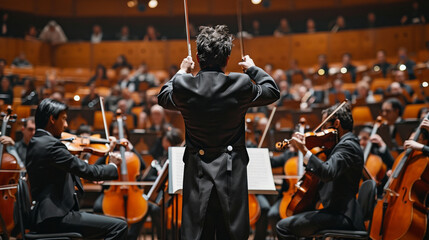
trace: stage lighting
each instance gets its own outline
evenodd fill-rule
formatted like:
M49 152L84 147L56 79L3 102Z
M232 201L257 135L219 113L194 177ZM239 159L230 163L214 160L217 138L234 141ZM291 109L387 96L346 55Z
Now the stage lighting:
M148 4L148 5L150 8L154 8L157 7L158 3L158 1L156 0L150 0Z
M341 74L342 73L343 74L347 73L347 68L343 67L340 69Z
M402 64L399 66L399 70L401 71L405 71L406 69L406 65Z
M75 99L73 100L77 102L80 101L80 96L79 95L75 95L73 99Z
M138 2L134 0L130 0L127 2L127 6L131 8L136 6L136 2Z
M251 0L252 3L256 5L261 3L263 1L261 0Z

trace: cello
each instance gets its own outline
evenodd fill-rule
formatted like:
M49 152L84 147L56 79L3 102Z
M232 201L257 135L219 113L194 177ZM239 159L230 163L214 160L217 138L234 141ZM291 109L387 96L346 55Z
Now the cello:
M142 219L145 214L146 214L148 207L147 201L143 197L143 189L141 189L135 184L128 184L111 185L104 193L104 198L102 204L102 208L105 215L116 217L120 217L124 219L129 223L135 223ZM140 161L134 153L125 151L125 147L121 144L119 148L122 160L121 165L118 170L120 171L120 181L125 182L129 181L134 182L139 174L140 166ZM124 137L123 119L120 110L118 110L116 119L118 123L119 139L123 139Z
M13 212L15 199L16 185L18 181L20 174L21 167L19 163L16 158L12 155L6 152L3 144L0 144L0 170L5 171L0 174L0 192L1 196L0 203L0 227L7 240L7 232L11 231L14 226ZM3 119L1 130L1 136L6 136L7 124L16 120L16 115L12 115L12 110L11 106L9 106L6 114L2 113Z
M398 156L393 166L393 171L384 187L384 194L383 199L377 201L373 216L371 227L370 237L375 240L379 240L386 239L391 240L402 239L411 240L423 239L427 226L427 220L428 208L424 205L429 191L429 168L428 164L429 158L420 151L416 151L409 148ZM417 141L421 131L421 125L416 132L413 140ZM425 118L429 117L428 113Z
M365 146L364 153L364 164L366 167L369 173L375 180L378 186L380 184L386 173L387 167L386 165L380 157L376 155L370 153L372 146L372 142L368 141L367 145ZM381 116L378 116L371 132L370 137L374 136L377 133L378 129L382 124L383 120Z

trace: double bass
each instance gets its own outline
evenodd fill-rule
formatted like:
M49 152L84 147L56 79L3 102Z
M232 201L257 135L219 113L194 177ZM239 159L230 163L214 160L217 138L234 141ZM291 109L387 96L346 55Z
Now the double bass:
M371 227L370 237L375 240L380 240L384 239L391 240L401 239L412 240L423 239L427 228L427 223L428 209L425 204L429 191L429 164L428 166L429 157L424 155L421 151L416 151L409 148L397 157L393 166L393 171L384 187L384 194L383 199L377 201L373 216ZM417 141L421 131L421 126L416 131L413 141ZM428 113L425 118L429 117Z
M109 216L124 218L128 223L135 223L141 220L146 213L148 208L147 202L143 197L143 189L138 188L137 184L133 184L139 174L140 168L140 160L134 153L125 151L125 146L120 145L120 154L122 159L122 163L118 170L120 171L120 181L125 183L118 183L118 185L111 185L104 193L104 198L102 204L103 213ZM120 110L118 110L116 119L118 123L119 139L123 139L124 137L123 119Z
M16 158L12 155L6 152L3 144L0 144L0 198L0 229L4 234L11 231L14 226L13 212L15 199L16 185L18 181L20 174L21 167L19 163ZM16 115L12 115L12 108L9 106L6 114L2 113L3 121L1 127L1 136L6 136L7 124L16 120Z

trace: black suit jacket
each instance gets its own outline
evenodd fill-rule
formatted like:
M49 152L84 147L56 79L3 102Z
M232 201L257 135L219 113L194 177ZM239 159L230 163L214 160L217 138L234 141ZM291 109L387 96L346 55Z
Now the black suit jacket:
M321 187L319 191L319 195L324 208L333 212L343 214L350 219L357 230L364 230L362 210L355 197L358 191L359 186L359 182L362 176L363 164L363 152L361 148L357 137L353 133L349 132L342 136L338 144L332 150L326 162L322 161L314 155L311 156L307 164L306 171L310 171L316 174L321 180Z
M96 181L118 179L118 172L116 167L112 165L90 165L70 153L64 144L45 130L38 129L29 144L27 152L26 167L30 183L32 200L37 202L32 210L32 225L38 224L50 218L57 217L62 217L72 210L78 210L78 204L75 195L75 184L80 184L78 177Z
M183 187L182 239L200 239L207 211L211 211L207 207L212 190L217 191L222 211L224 224L229 228L228 233L230 239L247 239L249 234L249 227L247 173L246 167L249 159L245 146L245 115L248 108L256 106L266 105L278 100L280 93L274 81L268 74L258 67L250 67L245 74L239 73L232 73L225 75L221 70L202 70L195 76L188 74L177 74L167 83L163 87L158 97L159 104L165 108L179 110L183 116L186 128L186 149L183 159L185 163ZM233 146L230 151L226 151L228 145Z

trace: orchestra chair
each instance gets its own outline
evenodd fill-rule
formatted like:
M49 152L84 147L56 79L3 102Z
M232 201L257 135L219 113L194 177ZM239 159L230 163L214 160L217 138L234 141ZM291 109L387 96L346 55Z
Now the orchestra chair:
M422 103L424 104L409 104L405 106L404 111L402 117L404 119L417 119L419 118L418 114L420 110L420 109L429 107L429 104L428 104Z
M376 185L375 181L371 180L365 180L360 187L358 196L358 200L360 207L361 205L364 221L369 221L368 227L368 231L346 230L337 230L333 229L325 230L319 232L311 236L313 238L317 238L328 239L326 238L335 239L369 239L370 228L374 209L376 203L377 191ZM295 235L286 235L280 231L276 231L278 232L279 239L292 239Z
M374 121L369 107L367 106L356 106L352 108L352 114L355 126L356 125L363 125L367 123L371 123Z
M38 233L30 231L31 232L26 232L27 229L29 229L30 221L29 223L30 218L31 204L29 191L27 182L22 178L20 178L18 183L16 197L17 195L16 209L17 207L17 216L14 218L18 220L19 229L22 234L22 240L31 239L52 239L61 240L78 239L82 239L82 235L78 233L73 232L57 233Z

